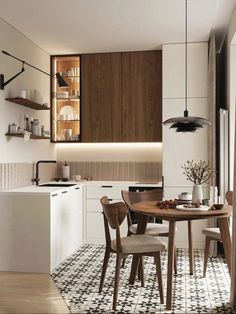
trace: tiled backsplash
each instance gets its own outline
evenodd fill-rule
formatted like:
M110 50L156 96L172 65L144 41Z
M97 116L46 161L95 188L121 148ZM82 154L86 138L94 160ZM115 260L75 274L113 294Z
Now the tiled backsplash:
M3 190L17 187L31 185L33 181L31 181L34 176L35 172L35 164L29 163L4 163L0 164L0 189ZM44 165L40 165L40 182L43 182L51 180L51 179L56 177L56 166L51 164L42 164Z
M162 162L81 162L75 161L77 162L67 162L70 167L70 175L72 179L75 174L80 174L82 177L82 179L89 178L93 180L136 180L161 180L162 176ZM61 169L64 162L58 162L58 177L61 177Z
M82 179L87 178L94 180L133 180L137 181L148 180L161 180L162 172L162 164L157 162L69 162L71 178L76 174L81 174ZM23 186L31 185L35 172L35 164L29 163L2 163L0 166L0 189L3 190ZM57 166L50 164L40 164L40 183L51 180L56 177L61 177L61 168L64 162L58 162Z

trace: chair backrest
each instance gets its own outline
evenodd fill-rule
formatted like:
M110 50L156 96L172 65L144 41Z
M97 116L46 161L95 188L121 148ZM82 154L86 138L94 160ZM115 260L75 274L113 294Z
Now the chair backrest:
M105 230L106 241L106 245L110 247L111 243L111 239L109 227L109 225L111 229L115 229L116 231L117 248L121 251L120 230L120 226L126 217L128 212L128 208L127 207L123 202L109 203L109 199L105 196L103 197L102 197L100 201L102 205L103 209L104 224Z
M231 191L227 191L225 197L228 203L228 205L232 206L233 204L233 192Z
M162 190L160 189L153 189L151 190L150 190L139 192L128 191L122 190L121 195L122 193L122 197L127 206L130 208L132 204L140 202L149 201L157 201L162 199Z
M130 209L132 204L140 202L149 201L155 201L162 200L162 190L160 189L151 189L153 190L148 190L140 192L138 191L128 191L122 190L121 194L124 201L128 208L129 209ZM129 227L132 225L132 221L131 216L129 211L127 217L128 221L128 225Z
M113 229L117 229L120 226L127 215L128 210L126 206L123 202L119 202L113 203L110 204L108 198L105 196L100 200L103 208L103 211L108 222L110 227Z

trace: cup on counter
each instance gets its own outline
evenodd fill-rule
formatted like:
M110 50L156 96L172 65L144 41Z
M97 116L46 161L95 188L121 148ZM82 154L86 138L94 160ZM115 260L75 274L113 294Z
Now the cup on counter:
M74 174L74 180L77 181L81 181L81 175L76 174L75 176Z

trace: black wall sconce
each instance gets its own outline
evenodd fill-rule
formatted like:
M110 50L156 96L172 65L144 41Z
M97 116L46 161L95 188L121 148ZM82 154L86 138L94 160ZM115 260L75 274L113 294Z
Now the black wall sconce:
M24 66L27 65L51 77L52 76L48 73L26 62L25 61L18 58L5 51L2 51L2 53L21 62L22 64L22 66L21 71L16 74L8 80L5 83L4 79L4 75L2 74L0 74L0 89L3 90L5 89L3 88L7 85L18 76L24 72L25 70ZM59 72L57 72L56 75L57 80L59 87L68 87L68 85Z

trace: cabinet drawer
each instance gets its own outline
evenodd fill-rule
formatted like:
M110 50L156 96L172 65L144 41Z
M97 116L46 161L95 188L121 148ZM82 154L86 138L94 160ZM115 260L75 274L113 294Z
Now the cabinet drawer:
M104 225L103 214L99 212L87 212L86 215L86 238L89 239L93 238L100 239L105 241L105 232ZM124 219L123 223L121 224L120 229L121 237L123 237L127 236L128 225L127 224L127 219ZM110 228L110 230L111 238L114 239L116 235L116 231Z
M105 235L103 218L103 214L99 212L87 212L86 215L86 237L89 238L93 238L104 239L105 241Z
M102 206L100 202L100 199L87 199L86 209L87 211L96 212L102 212Z
M87 189L87 198L92 199L99 199L103 197L103 196L107 196L110 199L122 199L121 195L121 191L124 190L128 190L128 186L118 186L120 187L114 186L110 186L105 185L101 186L88 186Z
M100 202L100 199L87 199L86 205L86 209L87 211L96 212L102 212L102 206ZM120 202L124 200L118 199L110 199L111 203Z

